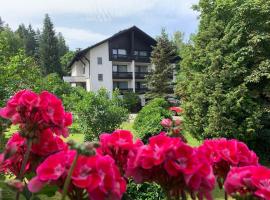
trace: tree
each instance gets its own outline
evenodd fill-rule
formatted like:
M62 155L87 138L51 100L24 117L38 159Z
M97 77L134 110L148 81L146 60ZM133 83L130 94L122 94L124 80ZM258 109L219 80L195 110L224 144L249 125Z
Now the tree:
M119 98L119 94L114 94L112 98L109 97L109 93L103 88L96 92L87 92L82 89L63 99L70 110L71 108L74 114L75 113L79 120L76 120L79 124L80 131L85 134L85 141L97 140L99 136L102 132L106 132L110 133L120 126L128 117L128 113L127 109L123 107L120 99ZM73 105L68 105L69 101L73 103Z
M168 110L169 104L165 99L161 98L155 98L142 108L135 119L133 127L136 132L138 137L139 137L145 142L147 142L150 137L161 132L163 128L160 123L164 118L172 118L172 112Z
M4 28L4 22L0 16L0 30L1 32Z
M18 53L20 48L23 48L23 42L21 38L16 34L7 26L0 32L0 66L5 66L6 63L8 63L10 58Z
M27 29L24 24L20 24L16 32L18 33L23 42L23 44L25 51L26 55L31 56L37 58L38 56L38 43L37 39L36 34L31 25L27 26L29 27Z
M186 46L181 64L181 72L178 78L178 94L184 99L184 125L186 130L194 135L198 138L204 138L221 136L231 138L237 138L246 141L255 148L257 141L264 137L264 143L260 143L261 150L256 149L269 155L270 150L268 141L270 136L270 114L269 110L270 102L270 36L269 38L270 27L266 24L270 24L270 2L262 0L255 1L251 0L219 1L200 0L199 4L195 8L201 12L199 28L198 34L194 38L192 42Z
M163 28L161 34L162 35L157 38L157 44L153 49L152 53L151 54L151 64L154 65L154 68L146 78L149 91L146 95L150 98L160 97L164 97L168 94L172 93L172 80L170 76L172 76L173 70L171 63L175 58L177 53L176 52L176 48L172 41L168 40L168 35L166 34L164 29Z
M52 73L56 73L60 75L62 75L59 53L58 45L58 41L54 30L53 24L48 14L45 15L45 16L42 33L40 39L39 51L40 53L40 63L42 68L43 74L48 75L46 74Z
M69 50L68 46L67 46L64 38L61 32L59 32L57 36L58 46L58 50L60 58L66 54Z
M64 75L69 75L71 72L71 66L69 66L69 65L71 61L75 55L75 52L71 51L69 51L64 55L62 56L60 60L61 60L60 63L61 61L62 70Z

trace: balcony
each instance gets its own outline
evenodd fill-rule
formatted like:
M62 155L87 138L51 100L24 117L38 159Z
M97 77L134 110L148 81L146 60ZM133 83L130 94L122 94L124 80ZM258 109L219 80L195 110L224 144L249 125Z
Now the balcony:
M138 79L144 79L146 75L150 74L148 73L150 72L135 72L135 78Z
M86 77L84 76L64 76L63 79L65 82L74 83L82 82L86 82Z
M132 76L132 72L113 72L113 79L132 79L133 77Z

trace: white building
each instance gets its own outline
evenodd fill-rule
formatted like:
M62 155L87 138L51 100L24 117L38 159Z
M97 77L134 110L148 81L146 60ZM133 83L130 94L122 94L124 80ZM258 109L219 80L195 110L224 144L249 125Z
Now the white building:
M150 58L152 47L156 45L156 41L151 37L135 26L131 27L131 28L121 31L106 39L77 53L70 64L71 70L71 76L63 77L64 81L71 83L72 86L82 86L88 91L96 91L103 87L107 89L110 93L117 87L122 94L127 91L137 92L142 100L142 104L144 104L144 94L147 89L145 86L145 75L148 74L151 67Z

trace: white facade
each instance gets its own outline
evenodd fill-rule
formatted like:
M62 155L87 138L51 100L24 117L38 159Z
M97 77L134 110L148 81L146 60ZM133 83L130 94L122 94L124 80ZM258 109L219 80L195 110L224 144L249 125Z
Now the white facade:
M152 47L156 44L155 40L135 26L115 34L111 37L86 49L78 52L72 61L70 66L71 68L71 76L63 77L64 81L71 83L72 86L82 86L88 91L97 91L101 88L106 88L111 94L116 87L123 93L127 91L132 91L138 93L143 106L145 102L144 95L147 89L145 86L145 77L151 69L155 67L150 64L150 58Z
M108 41L107 41L89 50L80 60L73 63L71 67L71 76L63 77L64 81L71 83L72 86L83 86L88 91L97 91L101 88L106 88L111 94L114 88L113 84L119 84L125 82L127 83L127 89L131 91L136 92L136 82L144 83L144 79L135 78L136 73L135 70L135 66L139 65L140 66L145 66L148 68L148 72L152 64L148 63L138 63L133 60L131 62L109 61L109 48ZM127 70L132 76L131 78L113 78L113 66L117 65L126 66ZM144 94L139 95L142 100L142 104L144 104ZM102 59L102 63L98 63L98 59ZM103 76L101 81L101 77L98 76Z

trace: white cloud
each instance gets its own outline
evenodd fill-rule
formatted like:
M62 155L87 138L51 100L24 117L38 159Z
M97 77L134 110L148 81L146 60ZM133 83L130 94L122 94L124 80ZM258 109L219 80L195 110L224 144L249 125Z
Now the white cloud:
M107 38L109 36L98 33L93 32L88 30L72 28L64 27L57 27L55 28L57 32L61 32L67 41L80 42L84 42L89 45L92 44L96 43Z
M44 13L55 14L82 14L88 17L89 19L97 21L107 21L115 17L121 17L148 12L154 12L160 9L165 12L172 13L176 15L189 15L194 13L190 8L192 4L198 2L198 0L144 0L145 1L139 0L7 0L0 0L1 5L0 10L0 15L7 18L7 20L12 21L22 18L29 19L40 15L44 16Z

